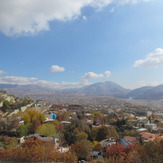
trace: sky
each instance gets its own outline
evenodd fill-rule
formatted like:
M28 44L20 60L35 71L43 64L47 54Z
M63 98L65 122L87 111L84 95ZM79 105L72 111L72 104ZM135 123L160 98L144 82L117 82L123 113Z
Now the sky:
M112 81L126 88L132 89L148 85L156 86L163 83L163 5L163 0L45 0L6 0L8 1L0 0L0 84L34 84L45 87L56 88L76 88L97 82Z

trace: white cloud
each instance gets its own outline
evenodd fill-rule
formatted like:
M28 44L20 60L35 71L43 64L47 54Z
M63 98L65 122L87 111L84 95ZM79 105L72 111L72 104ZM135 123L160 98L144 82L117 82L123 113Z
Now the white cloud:
M41 31L46 31L50 29L49 24L49 22L54 20L65 21L74 19L81 15L81 9L86 6L91 6L97 9L100 9L112 3L117 4L123 5L129 3L133 3L144 2L148 0L45 0L11 0L0 0L0 31L6 35L8 36L27 35L35 34Z
M5 74L6 72L2 70L0 70L0 74Z
M10 76L3 76L5 77L0 77L0 84L19 84L19 85L34 84L36 82L37 78L31 77L33 78L24 77Z
M163 64L163 49L159 48L158 48L153 52L148 54L145 59L136 60L133 66L136 67L142 67L146 68L153 67L162 66Z
M58 82L43 80L41 80L37 78L33 77L27 77L11 76L4 76L0 77L0 84L15 84L22 85L33 84L48 88L58 89L75 88L80 88L87 85L92 84L87 80L90 79L101 78L105 77L109 77L111 73L110 71L107 71L103 74L96 74L92 72L87 73L83 75L82 80L78 82L64 82L66 81Z
M110 77L111 73L110 71L105 71L107 72L104 72L103 76L106 77Z
M83 20L85 20L86 22L87 18L86 16L82 16Z
M54 66L50 66L52 67L48 70L51 72L61 72L65 71L65 68L63 67L61 67L57 65L52 65Z
M88 83L80 82L57 82L42 80L40 80L36 78L32 77L30 78L26 77L10 76L3 76L5 77L0 77L0 84L15 84L22 85L33 84L48 88L58 89L73 88L79 88L83 86L88 85Z
M106 71L106 72L103 73L105 74L97 74L93 72L90 72L86 73L82 76L82 80L86 80L100 78L108 77L112 74L111 73L110 71Z
M88 85L88 83L78 82L64 82L66 81L58 82L57 84L57 82L42 80L38 80L36 83L37 85L48 88L59 89L75 88L80 88L86 85Z

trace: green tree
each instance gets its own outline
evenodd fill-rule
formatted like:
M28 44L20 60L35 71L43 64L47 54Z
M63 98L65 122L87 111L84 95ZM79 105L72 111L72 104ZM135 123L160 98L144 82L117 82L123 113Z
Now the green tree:
M22 137L27 135L28 131L27 125L23 124L21 124L18 129L19 136Z
M79 141L85 139L89 138L88 137L88 134L84 132L79 132L77 135L77 140Z
M21 105L24 106L29 104L33 102L33 100L27 96L25 96L22 100Z
M98 131L98 128L92 128L91 132L91 136L92 140L96 140L97 135Z
M10 106L10 102L7 100L6 99L3 103L3 108L6 109L10 109L11 107Z
M101 141L107 138L108 132L107 127L103 126L99 128L97 134L96 139L97 141Z
M70 125L72 126L67 126L64 132L64 137L68 145L70 145L76 142L77 138L77 137L74 126Z
M54 124L43 124L37 128L36 133L41 134L39 135L43 135L49 137L59 137L58 133L57 132Z

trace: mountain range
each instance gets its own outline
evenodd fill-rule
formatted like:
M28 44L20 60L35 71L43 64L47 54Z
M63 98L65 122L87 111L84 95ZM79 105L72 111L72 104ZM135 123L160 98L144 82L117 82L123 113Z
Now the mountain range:
M125 95L129 92L129 89L126 89L119 85L111 81L107 81L105 82L101 82L93 84L90 85L82 88L81 89L80 91L85 94L94 95L104 95L117 96L121 97Z
M155 100L159 100L163 99L163 85L155 86L156 87L151 86L147 86L139 88L132 90L126 89L119 85L111 81L107 81L105 82L100 82L96 83L80 88L72 89L56 90L38 86L36 85L20 85L4 84L0 84L0 90L1 90L5 89L9 94L13 94L17 96L23 96L27 95L31 96L44 95L48 95L65 94L63 93L68 94L68 93L75 94L88 95L99 96L110 96L124 98L136 99Z
M130 91L127 95L128 98L136 99L140 99L153 100L159 100L163 99L163 85L159 85L154 87L150 86L147 86L132 90L133 91Z

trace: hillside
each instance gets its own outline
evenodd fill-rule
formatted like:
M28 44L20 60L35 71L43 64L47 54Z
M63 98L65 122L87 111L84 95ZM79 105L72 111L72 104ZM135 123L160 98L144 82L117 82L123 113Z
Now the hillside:
M105 95L116 96L120 97L126 95L129 91L130 90L126 89L119 85L115 83L110 81L105 81L107 82L101 82L93 84L90 85L81 89L80 91L85 94L90 95Z
M132 99L138 99L144 96L144 94L147 94L145 92L153 88L152 86L146 86L144 87L138 88L130 91L127 95L126 97Z
M137 99L153 100L162 100L163 98L163 85L158 85L160 86L153 87L149 86L145 87L143 87L130 91L127 95L128 98Z
M36 95L44 95L54 93L55 91L48 88L46 88L35 85L29 84L31 85L8 85L0 84L0 88L1 88L0 90L4 90L3 89L7 91L9 95L10 94L13 94L20 97L27 95L31 96Z
M0 84L0 90L6 89L9 88L15 88L20 85L12 84Z

